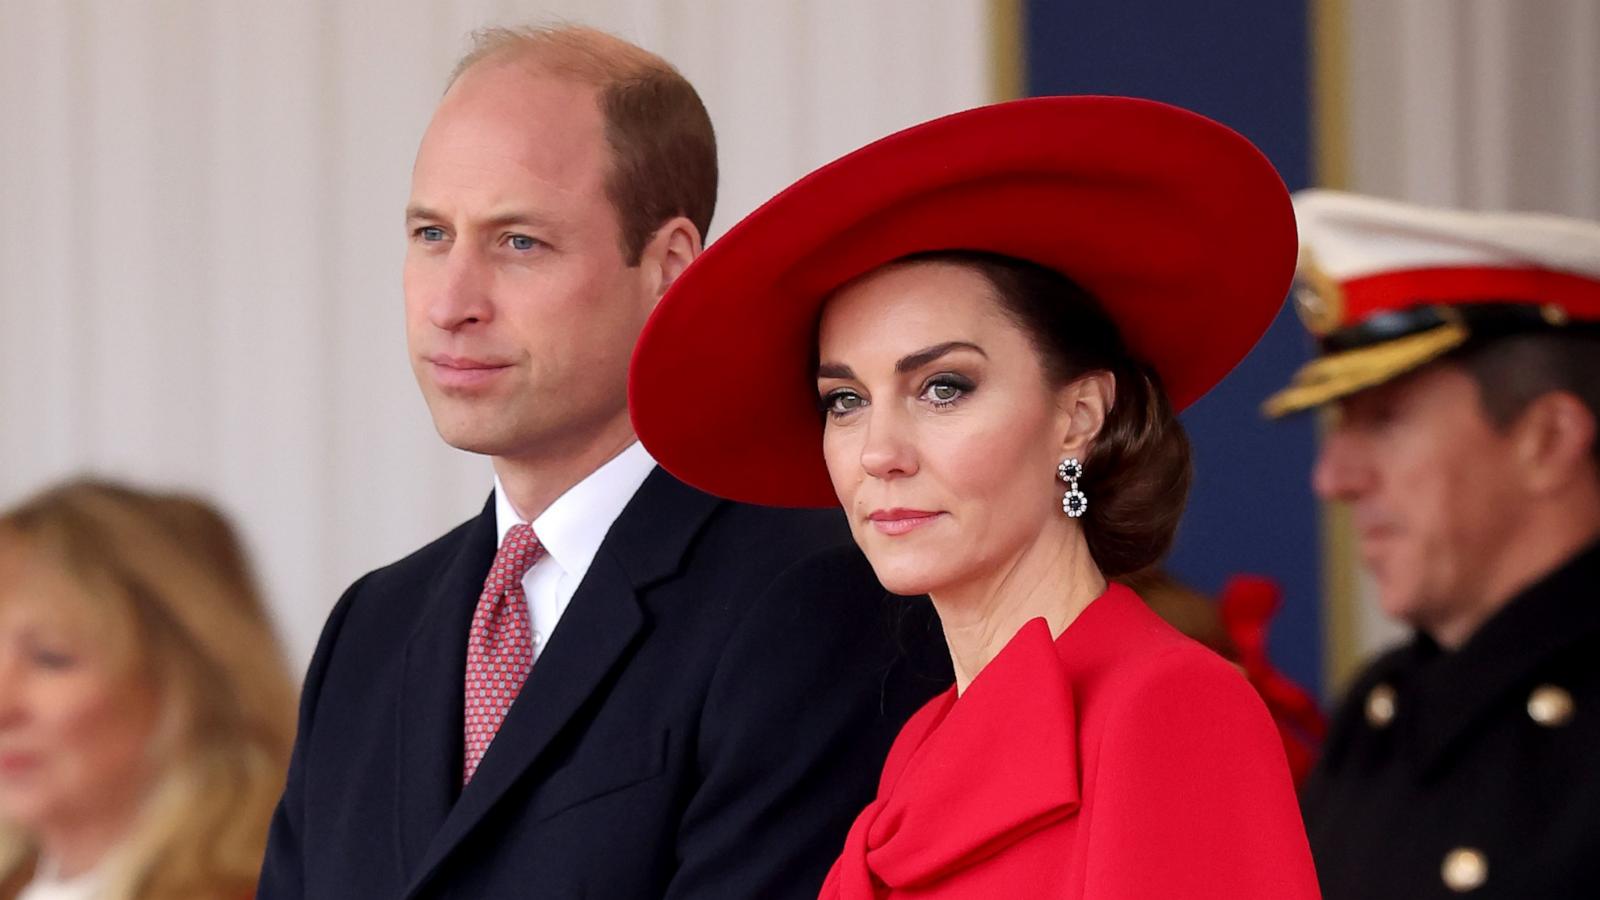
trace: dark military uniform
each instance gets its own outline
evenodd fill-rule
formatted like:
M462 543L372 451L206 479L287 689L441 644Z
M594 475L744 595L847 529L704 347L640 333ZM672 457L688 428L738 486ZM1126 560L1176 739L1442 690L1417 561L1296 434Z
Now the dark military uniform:
M1598 542L1508 603L1456 652L1445 651L1424 635L1380 658L1358 679L1333 724L1323 758L1304 790L1302 804L1324 894L1328 900L1453 897L1486 898L1600 898L1600 546Z

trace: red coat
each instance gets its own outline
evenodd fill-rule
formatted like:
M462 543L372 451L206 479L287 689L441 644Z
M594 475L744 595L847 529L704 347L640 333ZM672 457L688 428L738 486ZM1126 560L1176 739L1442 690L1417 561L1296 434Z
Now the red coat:
M1320 896L1281 741L1261 700L1237 669L1161 621L1130 589L1114 584L1053 643L1043 619L1030 621L957 699L953 689L930 702L906 723L887 758L877 799L858 817L820 895L825 899L936 898L1027 900L1031 898L1293 900Z

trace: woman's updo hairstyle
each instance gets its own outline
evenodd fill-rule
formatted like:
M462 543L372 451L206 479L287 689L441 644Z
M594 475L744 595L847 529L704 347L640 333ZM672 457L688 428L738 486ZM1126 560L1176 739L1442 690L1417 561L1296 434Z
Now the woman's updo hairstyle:
M1013 257L973 251L943 251L912 256L907 260L950 263L976 271L991 284L1003 309L1031 337L1052 387L1063 386L1093 371L1109 371L1115 378L1115 398L1083 461L1085 475L1079 486L1089 499L1088 510L1080 521L1093 559L1108 578L1139 571L1159 561L1169 549L1182 514L1192 476L1190 444L1155 371L1132 357L1113 323L1087 291L1058 271Z

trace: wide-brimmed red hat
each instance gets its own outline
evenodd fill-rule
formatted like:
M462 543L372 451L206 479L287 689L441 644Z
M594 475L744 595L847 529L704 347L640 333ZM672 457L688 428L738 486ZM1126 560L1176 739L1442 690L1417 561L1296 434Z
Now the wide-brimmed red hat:
M632 359L629 388L633 427L661 466L691 485L731 499L778 506L829 506L837 503L823 460L814 369L820 307L837 288L875 268L914 253L969 249L1020 258L1060 271L1087 290L1113 320L1134 356L1158 371L1174 407L1182 409L1222 379L1258 341L1286 298L1295 269L1297 241L1290 197L1274 168L1246 138L1212 120L1160 102L1116 97L1038 97L978 108L924 123L874 142L802 178L730 229L677 279L648 321Z

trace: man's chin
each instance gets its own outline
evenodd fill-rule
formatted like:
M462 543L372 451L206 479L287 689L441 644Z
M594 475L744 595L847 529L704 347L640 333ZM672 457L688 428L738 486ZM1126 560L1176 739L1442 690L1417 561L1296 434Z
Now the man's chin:
M1413 628L1425 630L1424 610L1419 598L1416 586L1408 584L1386 584L1380 581L1378 587L1378 607L1385 617Z
M470 426L459 422L443 421L436 417L434 422L437 433L446 444L455 449L491 457L506 455L515 444L508 436L491 429Z

